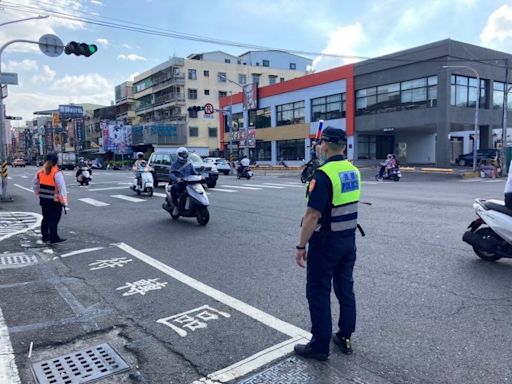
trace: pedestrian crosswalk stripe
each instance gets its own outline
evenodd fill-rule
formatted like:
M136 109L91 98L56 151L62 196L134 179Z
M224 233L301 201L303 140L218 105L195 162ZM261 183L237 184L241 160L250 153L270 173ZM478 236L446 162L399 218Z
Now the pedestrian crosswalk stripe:
M237 192L236 190L224 189L218 188L217 187L209 189L209 191L213 191L226 192Z
M159 193L155 192L154 191L153 196L160 197L161 197L165 198L166 196L167 195L163 193Z
M96 188L88 189L91 191L99 191L110 190L125 189L125 190L129 189L128 187L124 186L120 187L112 187Z
M112 197L128 201L133 202L143 202L146 200L142 199L133 197L122 195L111 195L111 197Z
M22 186L18 184L14 184L15 186L19 188L27 191L33 193L33 190Z
M294 188L299 188L303 189L306 187L303 185L295 185L289 184L271 183L263 183L264 185L275 186L289 187Z
M243 184L244 186L255 187L267 188L276 189L283 189L286 187L280 186L263 185L249 184Z
M29 177L25 175L20 175L20 177L25 179Z
M78 199L78 200L91 205L99 207L103 206L107 206L111 204L106 203L90 198L80 198L82 199Z
M252 187L237 186L231 185L222 185L222 187L234 188L250 190L261 190L264 188Z

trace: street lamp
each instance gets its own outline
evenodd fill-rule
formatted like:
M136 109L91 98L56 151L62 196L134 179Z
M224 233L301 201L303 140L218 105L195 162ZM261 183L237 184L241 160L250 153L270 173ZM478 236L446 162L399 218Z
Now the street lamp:
M441 68L462 68L467 69L473 72L477 79L477 98L475 107L474 128L473 152L473 172L476 172L477 160L477 140L479 136L479 129L478 125L479 115L480 90L480 77L477 71L473 68L468 66L460 65L445 65Z

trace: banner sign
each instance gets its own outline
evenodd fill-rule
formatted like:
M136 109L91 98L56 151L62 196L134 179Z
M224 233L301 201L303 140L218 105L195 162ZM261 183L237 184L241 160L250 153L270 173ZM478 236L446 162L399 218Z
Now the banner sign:
M78 118L82 118L84 114L83 108L82 106L72 105L59 105L59 118L61 119Z
M128 154L133 152L132 145L132 130L130 125L126 125L122 122L108 121L101 121L100 126L102 137L102 146L103 152L112 152L115 154Z
M85 146L85 131L84 122L83 118L77 118L75 121L76 136L77 148L79 150L83 149Z

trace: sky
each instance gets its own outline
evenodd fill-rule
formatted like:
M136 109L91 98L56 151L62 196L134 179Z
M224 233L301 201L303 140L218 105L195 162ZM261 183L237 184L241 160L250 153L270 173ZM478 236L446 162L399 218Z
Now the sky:
M174 56L185 57L192 53L220 50L236 55L248 51L248 47L220 45L221 41L279 49L312 53L309 58L314 59L315 70L319 71L357 61L354 57L374 57L448 38L512 53L512 0L357 0L247 0L241 1L221 0L0 0L0 23L35 16L38 9L53 11L107 24L137 25L141 29L157 30L175 36L192 36L207 40L217 40L216 44L166 36L156 36L133 31L51 16L45 19L25 21L0 27L0 40L2 44L15 39L39 40L40 36L49 33L57 34L65 44L71 41L95 43L99 51L89 58L63 54L55 59L43 55L36 44L15 43L6 48L1 57L2 71L18 73L19 85L10 85L5 101L7 114L30 120L34 111L56 108L59 104L76 103L90 103L110 105L114 98L114 87ZM323 52L344 57L321 56ZM32 11L28 12L19 6L30 6Z

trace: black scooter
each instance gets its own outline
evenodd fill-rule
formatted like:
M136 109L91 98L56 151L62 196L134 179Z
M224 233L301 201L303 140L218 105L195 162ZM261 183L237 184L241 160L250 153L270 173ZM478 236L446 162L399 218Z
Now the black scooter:
M239 167L237 173L237 179L246 178L249 180L250 180L253 175L253 173L250 169L249 167L245 166L241 167Z
M375 177L377 181L387 181L385 180L398 182L399 181L401 177L401 173L400 168L399 166L396 167L388 170L388 173L384 172L383 176L381 177L378 172Z

